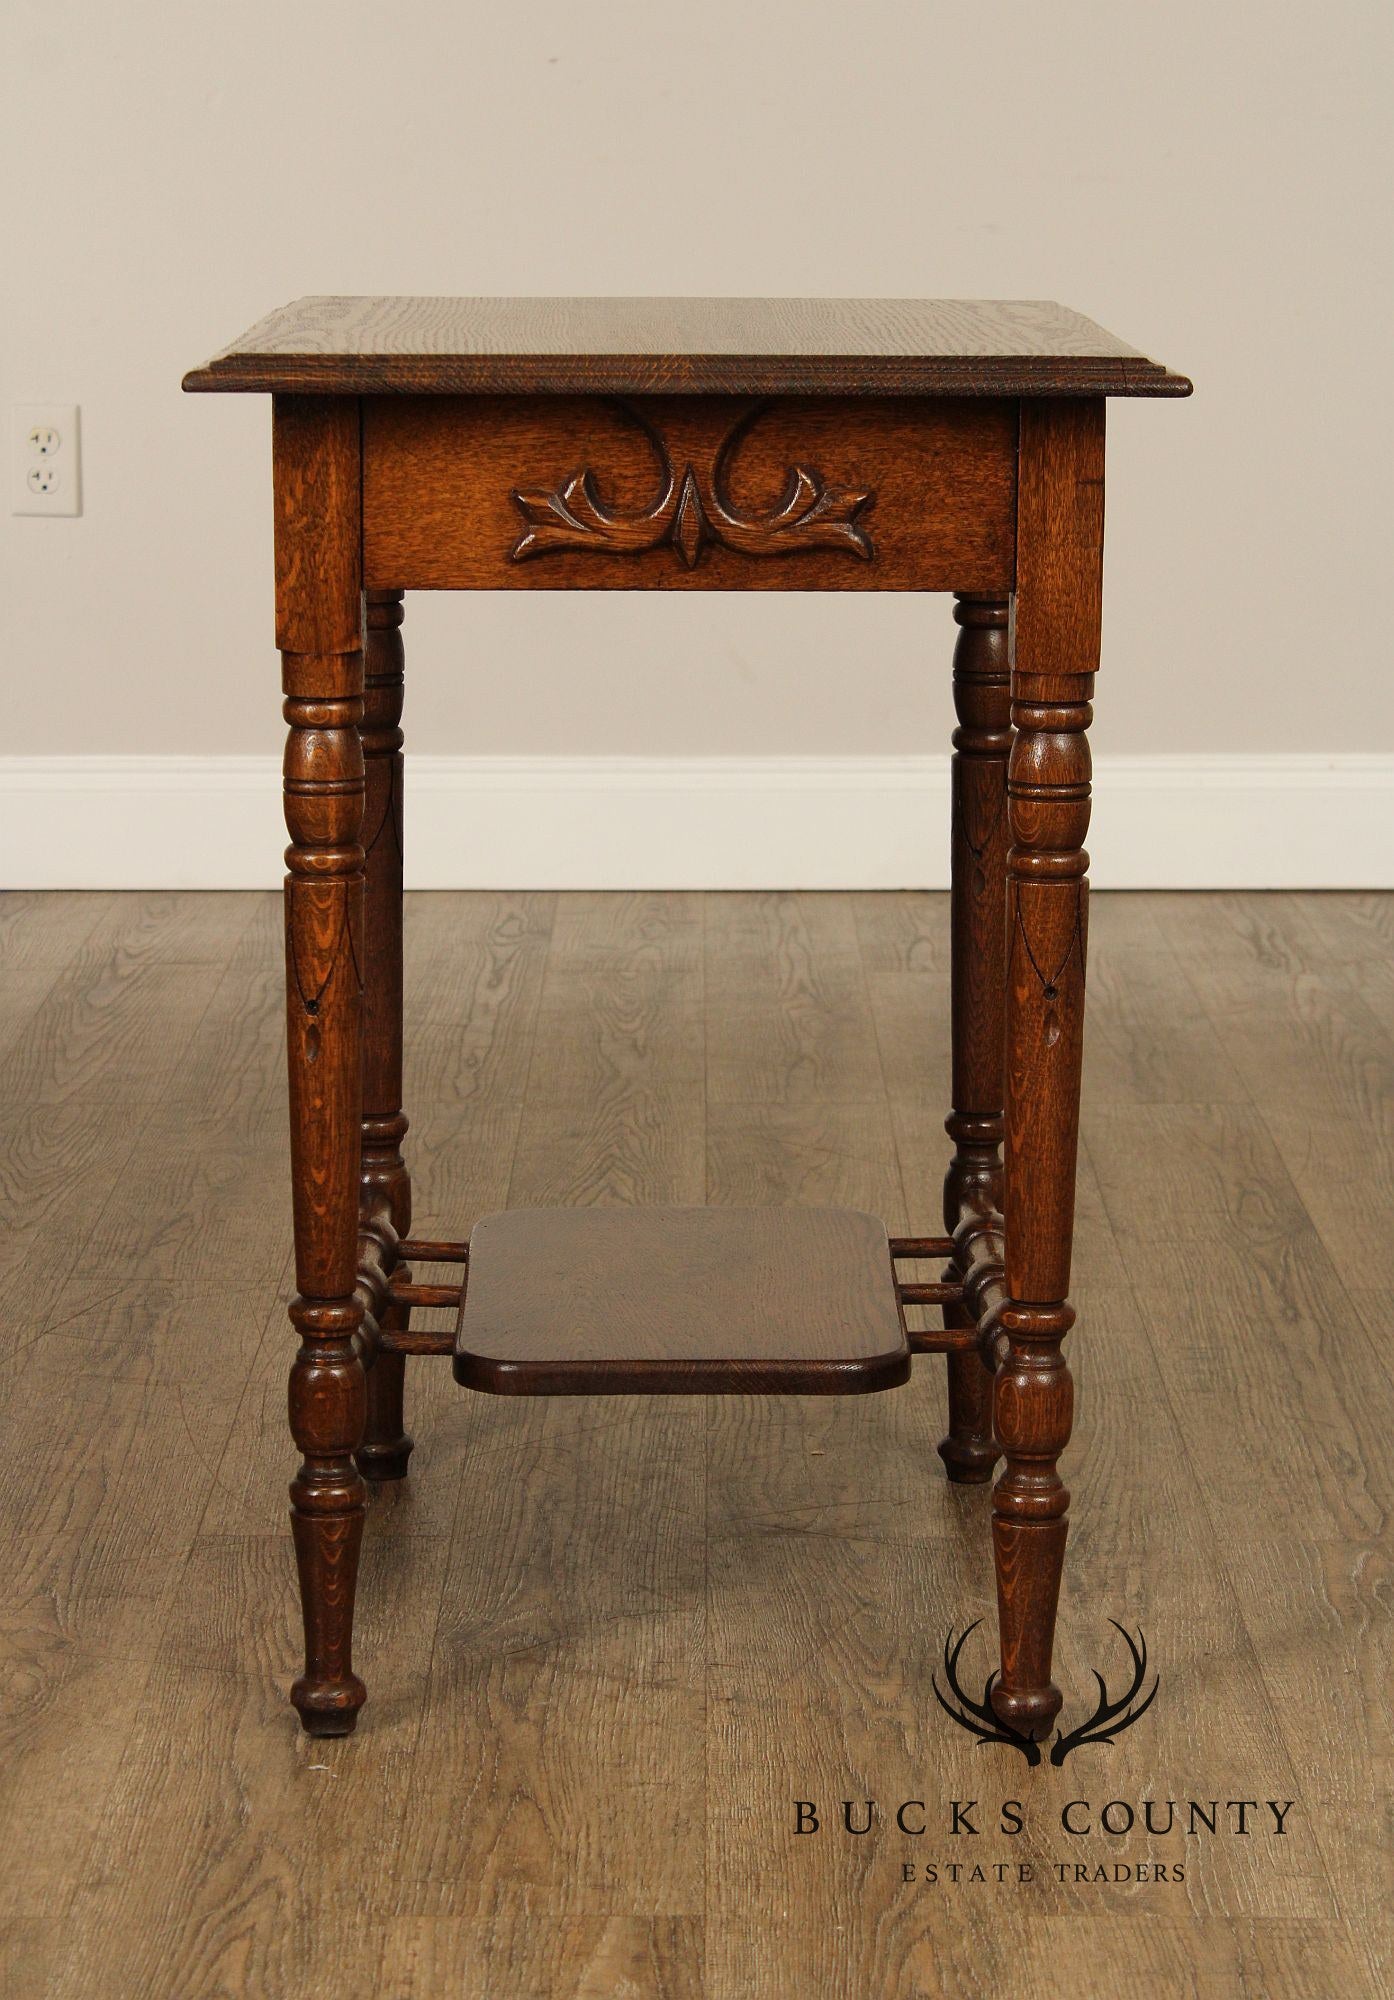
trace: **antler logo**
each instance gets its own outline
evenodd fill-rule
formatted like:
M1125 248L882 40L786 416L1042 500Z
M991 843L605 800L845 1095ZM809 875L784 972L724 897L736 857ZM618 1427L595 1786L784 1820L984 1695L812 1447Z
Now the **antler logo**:
M1092 1716L1068 1734L1057 1731L1050 1753L1050 1764L1059 1767L1074 1749L1092 1743L1112 1745L1117 1735L1138 1721L1157 1696L1160 1676L1154 1673L1151 1689L1139 1700L1148 1672L1146 1643L1140 1628L1135 1639L1117 1620L1109 1621L1123 1638L1131 1659L1132 1673L1127 1690L1117 1699L1111 1699L1103 1674L1093 1670L1100 1697ZM942 1692L936 1675L931 1681L937 1701L952 1720L983 1743L1003 1743L1019 1751L1032 1767L1042 1763L1042 1746L1004 1723L991 1708L991 1692L997 1678L996 1668L988 1674L980 1700L976 1700L959 1684L958 1665L966 1641L983 1621L978 1618L955 1640L952 1629L945 1640L943 1665L950 1696Z

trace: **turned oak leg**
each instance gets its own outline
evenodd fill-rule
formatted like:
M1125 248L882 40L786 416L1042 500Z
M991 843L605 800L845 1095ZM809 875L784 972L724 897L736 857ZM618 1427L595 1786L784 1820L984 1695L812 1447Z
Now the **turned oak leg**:
M958 593L953 615L960 629L954 652L953 685L957 717L952 768L952 1001L952 1110L945 1127L956 1148L943 1185L944 1221L950 1235L958 1227L964 1199L972 1192L997 1211L1002 1201L1003 1059L1007 755L1011 741L1007 644L1008 605L1005 600ZM992 1423L993 1375L975 1349L948 1355L949 1431L937 1448L950 1480L978 1485L989 1480L998 1458ZM946 1328L972 1327L977 1320L967 1306L944 1307ZM944 1274L950 1281L958 1275L952 1266Z
M997 1337L1006 1340L995 1381L994 1426L1007 1461L994 1491L994 1532L1002 1668L991 1697L998 1716L1025 1734L1046 1736L1062 1703L1050 1672L1069 1497L1056 1466L1072 1429L1072 1382L1060 1346L1075 1317L1067 1298L1071 1259L1085 977L1090 760L1086 736L1099 642L1103 506L1103 403L1083 400L1022 404L1018 513L1018 565L1011 668L1013 740L1008 771L1010 850L1008 863L1005 1137L1005 1300L997 1314Z
M384 1279L411 1276L399 1262L397 1244L411 1229L411 1182L400 1150L409 1124L402 1111L402 863L403 737L400 727L403 699L402 591L378 590L367 592L364 714L360 734L365 769L365 936L360 1204L362 1231L378 1240L378 1267ZM405 1356L374 1347L368 1369L366 1431L355 1460L364 1479L377 1483L405 1478L413 1441L405 1432L403 1408ZM405 1332L410 1310L373 1298L384 1328Z
M351 400L276 398L274 428L278 645L281 649L287 725L284 800L290 838L285 895L288 1057L297 1293L289 1312L301 1340L288 1385L291 1430L304 1459L290 1489L305 1631L305 1668L291 1698L310 1734L335 1735L352 1731L366 1691L350 1665L352 1624L365 1491L353 1459L363 1435L366 1393L358 1346L364 1308L355 1293L358 1227L363 933L363 771L358 412Z

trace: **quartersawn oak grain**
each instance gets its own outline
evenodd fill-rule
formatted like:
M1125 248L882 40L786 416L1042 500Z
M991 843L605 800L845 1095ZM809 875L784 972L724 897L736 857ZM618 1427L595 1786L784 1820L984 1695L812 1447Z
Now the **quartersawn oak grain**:
M887 1230L877 1216L839 1208L611 1207L521 1208L484 1217L472 1231L469 1282L459 1318L455 1377L471 1388L502 1394L757 1393L848 1394L896 1387L909 1380L910 1353L892 1282Z
M292 1519L305 1623L305 1670L291 1691L307 1732L319 1735L349 1734L366 1695L351 1665L352 1624L366 1497L354 1456L364 1441L366 1390L359 1345L365 1311L356 1290L363 1095L362 1034L364 903L363 613L358 422L355 407L338 398L277 398L273 426L277 624L288 735L283 767L287 875L285 880L286 1018L297 1292L288 1310L301 1342L290 1373L290 1427L303 1459L291 1487Z
M398 1245L411 1228L411 1181L401 1149L410 1123L403 1110L403 733L400 727L404 690L403 608L401 591L369 592L366 601L363 718L358 728L364 767L364 982L362 1016L362 1119L360 1137L360 1235L374 1256L360 1259L359 1282L366 1283L378 1328L400 1335L408 1330L410 1310L387 1303L387 1284L401 1276ZM364 1439L355 1457L361 1477L385 1481L404 1478L413 1443L404 1426L404 1356L372 1342L370 1334Z
M958 1367L947 1466L982 1476L999 1444L1006 1461L992 1504L1002 1646L997 1714L1036 1737L1047 1735L1062 1698L1049 1678L1068 1500L1056 1463L1070 1436L1072 1385L1064 1361L1083 1008L1089 697L1098 656L1105 393L1165 372L1078 316L1040 305L647 301L579 307L372 301L310 305L247 337L226 359L233 375L264 346L322 372L273 377L277 617L286 699L287 981L297 1285L290 1419L304 1459L292 1490L306 1629L306 1671L292 1692L309 1730L348 1731L365 1693L349 1658L366 1467L399 1478L406 1465L399 1366L378 1376L369 1423L363 1369L404 1343L400 1309L453 1303L459 1292L394 1279L407 1196L401 1078L398 609L405 586L703 586L954 589L982 628L964 641L957 794L1000 808L1005 732L980 705L1000 708L1002 605L1010 595L1008 853L997 829L972 860L986 878L979 908L968 910L961 852L954 1137L967 1151L948 1279L895 1286L899 1304L968 1304L973 1322L944 1330L962 1358L974 1344L994 1378L991 1431L982 1379ZM457 1361L462 1378L526 1393L653 1388L655 1375L695 1388L868 1386L899 1348L828 1349L846 1274L825 1264L834 1228L806 1255L743 1256L730 1225L700 1215L681 1222L701 1238L669 1260L660 1216L622 1223L654 1239L559 1257L545 1238L518 1261L487 1339L470 1333L472 1282ZM613 355L677 374L684 396L574 396L560 381L604 387ZM477 362L527 364L546 354L548 398L481 394ZM395 397L365 395L362 369L411 363ZM981 986L1005 973L1006 1006L963 1032ZM643 439L637 472L602 433L618 413ZM679 1309L700 1292L716 1350L689 1341ZM570 1294L591 1265L603 1280L589 1322ZM735 392L753 355L768 372L770 399ZM971 949L974 929L998 939L1005 870L1007 955ZM901 399L873 394L882 363L904 375ZM993 1192L997 1120L1006 1136L1001 1215ZM743 1262L752 1293L721 1295ZM465 358L468 394L445 396ZM412 1351L448 1351L429 1332ZM961 767L982 757L981 787ZM365 592L372 666L364 667Z
M365 581L412 589L603 589L1010 590L1015 566L1017 404L1000 400L735 398L640 398L623 404L598 398L370 398L363 402L363 522ZM566 490L579 473L606 517L637 524L636 547L618 548L601 533L570 547L529 547L529 500ZM678 494L703 493L713 516L728 508L743 522L763 527L795 489L796 467L818 498L790 528L753 554L738 535L723 542L721 522L696 528L684 554L676 527L690 501L673 510ZM855 525L862 546L814 541L830 496L858 495ZM654 518L668 524L658 539L641 524Z
M957 1230L967 1202L976 1197L999 1214L1002 1206L1003 1073L1006 927L1007 761L1012 739L1010 720L1009 603L960 592L953 613L959 630L953 656L953 692L958 725L953 734L951 832L951 966L952 1108L945 1125L955 1149L944 1182L943 1212L946 1229ZM937 1446L950 1480L967 1485L987 1483L1000 1455L992 1424L993 1377L979 1352L949 1356L949 1431ZM979 1317L975 1303L945 1308L945 1327L973 1326Z
M203 367L184 376L190 391L464 394L508 393L629 395L670 391L730 394L876 394L1185 396L1192 385L1078 313L1045 300L305 297L267 315Z
M1057 1467L1071 1433L1074 1385L1060 1347L1076 1316L1067 1296L1071 1264L1083 1038L1091 765L1086 735L1099 645L1103 523L1104 403L1026 404L1022 416L1017 593L1010 637L1010 717L1013 733L1007 764L1004 1163L1005 1296L984 1322L1001 1337L993 1395L993 1432L1006 1460L992 1498L1002 1666L991 1700L998 1717L1027 1734L1048 1735L1063 1698L1049 1676L1070 1498Z

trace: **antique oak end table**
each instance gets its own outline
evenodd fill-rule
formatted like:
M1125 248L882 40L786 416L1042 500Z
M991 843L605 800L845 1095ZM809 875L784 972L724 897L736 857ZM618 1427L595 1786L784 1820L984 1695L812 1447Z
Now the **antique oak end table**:
M991 1704L1012 1731L1046 1736L1062 1703L1050 1673L1069 1496L1056 1467L1071 1432L1072 1382L1065 1362L1084 992L1090 703L1100 644L1105 399L1187 395L1191 385L1074 312L1040 301L315 298L273 312L183 386L272 395L276 613L285 702L286 982L296 1284L289 1424L303 1460L291 1488L306 1659L291 1698L312 1735L348 1733L366 1696L350 1657L365 1483L402 1478L412 1445L402 1426L405 1357L452 1353L461 1384L500 1394L861 1393L903 1385L916 1352L947 1355L949 1417L940 1453L950 1480L982 1484L1003 1459L991 1506L1002 1649ZM402 1103L402 601L409 589L905 590L953 593L952 1104L943 1234L890 1238L878 1218L844 1209L601 1208L509 1210L480 1219L467 1241L413 1237ZM453 1334L410 1325L413 1308L453 1311ZM908 1329L906 1306L941 1307L943 1330ZM945 1258L939 1282L916 1282L903 1265Z

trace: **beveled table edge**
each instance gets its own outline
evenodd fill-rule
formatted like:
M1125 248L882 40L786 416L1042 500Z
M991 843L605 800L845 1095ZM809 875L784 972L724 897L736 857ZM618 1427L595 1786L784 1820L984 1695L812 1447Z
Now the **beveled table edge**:
M182 377L184 392L355 395L635 395L658 394L869 397L874 396L956 396L1187 397L1193 392L1192 381L1142 357L1024 357L802 356L470 355L448 356L351 354L341 356L239 353L221 356Z

